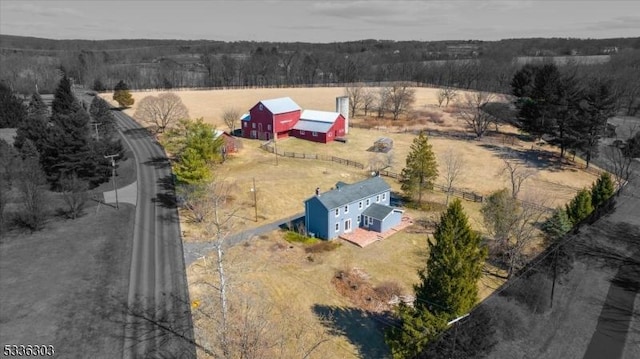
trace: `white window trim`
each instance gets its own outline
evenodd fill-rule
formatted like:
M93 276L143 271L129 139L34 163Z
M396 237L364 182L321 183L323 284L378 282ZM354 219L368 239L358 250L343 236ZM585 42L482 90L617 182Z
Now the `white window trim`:
M376 198L376 203L379 203L380 201L380 195L377 195Z
M252 129L255 129L256 128L256 124L254 123L252 123Z
M312 134L313 137L318 137L318 133L315 131L313 131Z
M246 128L247 126L247 122L244 122L243 125L245 126L242 126Z
M352 219L350 218L344 220L344 229L345 231L349 230L350 232L353 228L352 223ZM349 223L349 228L347 229L347 223Z
M270 124L267 126L267 130L270 131L271 129L271 125Z
M305 135L305 131L303 130L299 130L300 135Z
M359 203L358 208L361 209L363 208L363 204L362 201L359 201Z
M366 199L366 206L368 207L370 204L370 199L368 199L370 198Z
M335 232L339 232L339 228L340 224L339 222L336 222L335 227Z
M349 213L349 206L347 205L345 206L344 207L344 213L347 214Z
M358 215L357 218L357 222L358 224L361 223L361 215Z
M386 193L383 193L382 195L382 199L385 200L386 200Z
M336 208L335 211L335 217L338 217L340 213L340 209L338 208Z

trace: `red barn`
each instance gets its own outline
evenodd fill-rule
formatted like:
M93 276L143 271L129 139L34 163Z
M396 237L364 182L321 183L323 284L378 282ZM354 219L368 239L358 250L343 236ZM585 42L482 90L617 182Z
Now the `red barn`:
M291 136L298 138L316 142L327 143L332 141L337 137L345 136L345 118L340 113L323 111L309 110L304 110L291 132Z
M249 110L249 116L242 117L242 137L249 138L267 140L287 137L290 131L300 118L301 108L289 97L267 100L262 100Z

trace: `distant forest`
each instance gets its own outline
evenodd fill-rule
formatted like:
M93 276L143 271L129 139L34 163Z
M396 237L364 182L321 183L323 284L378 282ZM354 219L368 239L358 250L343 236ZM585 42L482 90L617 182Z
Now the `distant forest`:
M61 69L77 84L100 91L110 91L121 79L132 89L214 88L309 86L338 86L342 84L358 82L377 83L391 81L410 81L419 86L446 86L509 93L512 76L526 63L554 62L564 70L581 75L609 77L626 92L640 83L640 38L590 39L556 38L509 39L497 41L396 41L368 40L330 43L274 42L230 42L199 40L56 40L5 35L0 35L0 79L15 91L26 95L34 92L51 93L60 79Z

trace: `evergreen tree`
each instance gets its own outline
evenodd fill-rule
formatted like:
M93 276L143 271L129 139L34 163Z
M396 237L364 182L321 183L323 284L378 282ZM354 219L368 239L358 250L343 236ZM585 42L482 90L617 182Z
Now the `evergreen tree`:
M94 154L91 150L91 144L89 132L89 115L79 104L73 95L68 77L63 76L56 90L52 107L51 125L48 129L41 156L41 163L50 183L57 186L59 180L64 176L76 173L79 178L95 181L95 169Z
M428 137L422 132L413 141L406 159L406 166L402 171L401 188L407 195L412 196L418 195L418 203L422 203L422 194L425 189L431 189L433 186L433 182L438 176L437 164L435 156L432 150L432 146L428 142Z
M400 322L397 326L391 326L385 333L385 341L390 348L393 359L413 358L424 351L430 342L434 340L446 327L447 321L441 316L437 316L426 310L418 310L401 303L396 310L395 313Z
M110 105L103 99L97 96L92 100L89 110L92 122L98 125L98 131L99 135L98 138L103 137L111 138L117 135L117 131L115 122L115 118L112 113Z
M429 258L425 269L419 272L420 284L415 287L416 295L415 306L417 310L428 310L437 315L442 315L448 320L469 312L477 302L478 296L477 283L481 276L482 270L487 253L486 248L481 247L481 236L470 228L467 217L463 210L460 200L455 199L441 216L440 221L436 226L433 241L429 240Z
M210 178L210 171L206 162L198 152L196 149L191 148L187 148L182 155L176 164L173 169L178 181L179 182L191 185L196 185L202 183Z
M552 216L547 219L542 225L542 230L546 235L548 239L552 240L556 240L560 238L570 231L572 227L572 223L568 216L566 211L562 208L556 208Z
M0 128L15 128L21 125L27 116L27 112L22 100L3 82L0 81Z
M615 188L613 181L609 173L605 172L604 171L593 185L591 189L591 202L594 209L598 207L614 194Z
M573 122L571 128L576 135L576 147L584 153L587 169L589 166L592 158L598 156L598 147L599 141L605 131L608 118L615 114L616 100L615 94L612 89L612 85L611 81L599 79L595 79L590 81L586 87L585 93L583 98L580 102L577 111L576 121Z
M502 245L507 244L512 229L518 218L519 204L506 189L495 192L488 196L481 210L485 225L496 241Z
M43 152L49 127L48 110L47 106L38 93L34 93L31 98L28 106L27 117L20 125L17 130L17 133L14 145L17 149L21 149L26 140L31 140L39 152Z
M576 195L566 206L566 212L569 219L573 225L577 224L588 216L593 210L590 191L586 189L581 189Z
M134 104L134 100L130 92L128 87L125 82L121 80L114 88L113 100L114 100L118 103L120 107L124 108L132 106Z

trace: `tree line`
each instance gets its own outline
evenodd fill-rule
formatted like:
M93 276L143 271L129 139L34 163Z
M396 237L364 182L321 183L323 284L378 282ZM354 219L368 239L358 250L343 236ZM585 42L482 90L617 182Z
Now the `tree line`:
M358 82L409 81L435 85L502 92L509 92L509 79L520 66L512 60L518 55L562 55L576 51L581 54L598 54L609 48L621 49L612 55L610 63L586 66L577 63L570 66L611 75L622 80L629 73L640 56L640 42L636 38L599 40L559 39L516 39L493 42L473 41L439 41L435 42L367 40L327 44L289 43L152 40L89 41L54 40L8 37L1 37L0 60L3 64L0 77L23 93L31 93L37 84L43 92L53 90L56 80L55 69L63 66L76 83L99 90L112 90L119 80L123 80L134 89L188 87L235 87L315 85Z
M111 173L111 162L103 156L115 154L124 157L124 149L119 138L110 106L102 99L95 97L89 106L78 101L73 92L69 78L64 73L57 86L51 108L46 105L38 92L31 95L28 105L5 84L0 83L2 118L1 127L17 127L17 133L12 147L5 141L0 141L2 148L2 171L0 179L3 194L0 209L5 209L7 204L14 201L9 194L13 188L18 188L18 200L23 205L15 220L21 224L34 230L41 229L48 214L46 210L48 189L60 193L67 206L67 213L72 219L80 215L88 195L87 190L107 181Z

